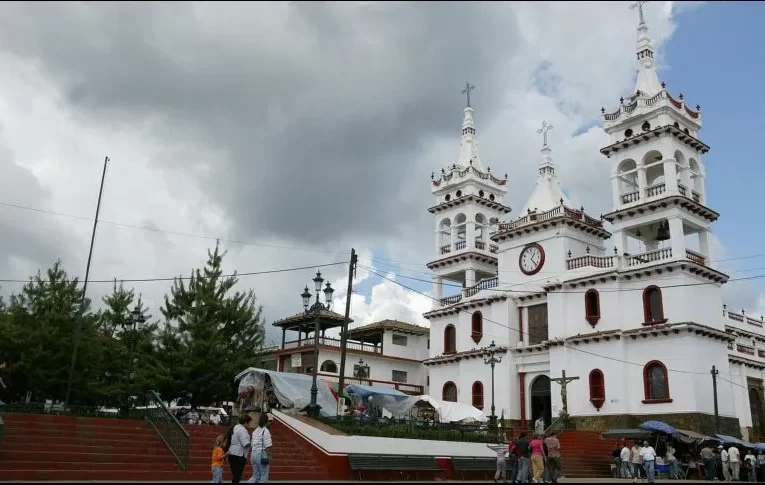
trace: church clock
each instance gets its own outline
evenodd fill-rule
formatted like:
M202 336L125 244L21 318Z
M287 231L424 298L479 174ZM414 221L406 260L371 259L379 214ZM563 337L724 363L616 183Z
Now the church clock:
M533 243L524 247L520 254L519 261L519 265L522 272L526 275L533 275L539 272L543 266L545 261L545 252L541 245Z

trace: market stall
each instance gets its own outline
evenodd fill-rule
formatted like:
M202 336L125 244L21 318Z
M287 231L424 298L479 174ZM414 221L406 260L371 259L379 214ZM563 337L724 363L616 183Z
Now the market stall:
M239 373L235 378L238 383L238 392L242 400L265 410L276 402L283 411L303 410L310 404L312 376L298 373L287 373L255 368L251 367ZM317 404L321 407L320 412L321 416L335 416L337 404L329 387L324 381L318 380Z

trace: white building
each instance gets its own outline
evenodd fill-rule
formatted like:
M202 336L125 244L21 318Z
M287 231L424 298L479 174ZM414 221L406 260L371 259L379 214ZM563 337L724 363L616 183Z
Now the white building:
M724 311L722 287L729 277L716 269L708 247L711 225L719 216L707 203L702 155L710 149L698 138L702 120L700 108L687 106L681 95L674 98L659 79L647 27L641 16L637 44L637 82L632 94L612 113L603 109L603 126L611 141L600 152L612 160L613 206L609 213L596 218L570 205L560 186L544 126L544 138L536 187L518 217L495 225L511 210L503 204L507 180L495 178L479 159L472 107L466 107L459 158L432 181L436 230L435 259L426 266L434 271L433 294L440 301L425 315L431 326L428 366L431 395L476 406L490 413L492 376L482 349L493 342L501 348L494 378L496 413L512 421L528 423L543 415L548 426L562 409L561 386L549 380L565 375L580 378L567 385L568 412L581 428L635 427L638 419L661 419L687 429L713 432L715 423L711 368L718 369L720 432L762 436L765 339L762 320ZM458 287L455 296L444 296L448 284Z
M428 328L393 320L385 320L349 330L346 348L345 383L390 387L412 395L426 394L426 370L422 362L428 357L429 333ZM283 329L283 341L279 348L269 350L261 360L265 362L274 361L269 367L279 371L311 374L316 361L314 332L315 318L313 314L300 313L272 324ZM339 327L345 316L329 311L322 311L320 321L319 349L318 356L319 368L317 373L320 379L335 383L339 382L341 340L323 335L327 329ZM298 332L298 340L286 341L287 330Z

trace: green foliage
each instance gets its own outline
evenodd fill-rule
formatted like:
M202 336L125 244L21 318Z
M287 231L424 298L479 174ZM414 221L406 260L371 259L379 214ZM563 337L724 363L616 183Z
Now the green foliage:
M462 425L440 424L433 426L422 426L412 421L387 419L370 419L362 421L357 418L345 418L340 419L334 418L323 418L323 422L349 435L413 439L486 443L496 443L496 436L479 426L469 425Z
M192 270L188 284L181 279L176 279L160 310L165 319L165 326L158 339L159 359L156 370L159 390L164 399L169 399L190 394L192 404L207 404L215 400L228 400L235 394L234 375L257 362L263 343L264 331L260 321L262 309L258 304L252 291L245 292L233 291L239 279L235 276L223 277L222 263L224 255L217 244L214 251L208 251L208 261L204 268Z
M77 359L69 405L117 407L128 403L130 395L137 397L140 402L148 389L156 389L167 401L190 392L195 401L202 405L216 399L231 400L235 395L233 375L257 361L262 345L264 332L260 322L261 309L252 291L236 292L237 277L224 277L221 266L224 255L216 245L203 269L192 270L192 279L186 284L179 278L173 284L161 310L163 322L153 320L139 294L115 280L111 294L103 297L103 309L92 311L90 299L84 298L81 282L68 276L59 260L45 272L38 271L21 290L6 302L0 298L0 363L8 362L3 377L9 387L0 397L8 403L24 401L29 392L32 402L63 400L65 396L76 330L81 321ZM136 328L127 324L135 307L146 322Z

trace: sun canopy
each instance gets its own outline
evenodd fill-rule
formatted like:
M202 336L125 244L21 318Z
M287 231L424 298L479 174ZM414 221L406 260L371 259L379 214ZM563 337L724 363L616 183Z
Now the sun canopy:
M425 402L431 405L438 413L440 422L447 423L473 420L474 421L485 422L489 420L483 412L470 405L456 402L451 402L438 400L427 395L415 396L405 396L376 394L372 397L372 401L395 416L404 416L408 414L415 405L421 402Z
M351 384L346 387L347 392L357 396L362 399L366 399L371 396L389 396L401 399L409 398L411 396L392 388L367 386L356 384Z
M676 429L676 433L675 437L688 444L693 443L700 443L712 439L708 436L693 431L680 429Z
M732 444L739 445L746 448L755 448L754 444L728 435L716 434L714 437L720 442L724 444Z
M251 386L257 389L263 389L265 382L265 376L269 377L273 386L275 396L281 405L288 409L302 410L310 404L310 398L312 383L312 376L303 374L279 372L250 367L238 374L234 380L239 382L238 392L244 392ZM329 387L327 384L318 386L317 403L321 408L319 413L324 416L336 416L337 404Z
M670 435L674 435L678 432L675 428L666 423L660 421L652 420L642 423L639 427L642 429L650 431L658 432Z
M654 432L642 429L613 429L601 434L601 439L626 439L633 440L650 439L654 436Z

